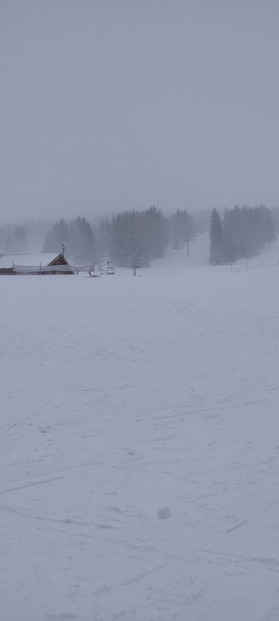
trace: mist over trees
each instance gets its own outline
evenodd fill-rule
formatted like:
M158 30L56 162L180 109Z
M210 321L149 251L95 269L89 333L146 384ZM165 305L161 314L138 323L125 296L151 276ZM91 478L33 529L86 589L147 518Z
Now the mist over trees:
M112 218L110 229L110 251L112 259L117 265L128 266L137 264L146 265L152 258L164 255L168 245L168 220L161 212L154 207L142 212L136 211L124 212Z
M10 226L2 227L0 229L0 247L4 254L8 254L19 253L23 254L28 252L28 241L26 231L22 225L18 226L18 225L14 226L8 225Z
M249 258L258 254L263 247L273 241L276 237L276 228L270 210L263 205L252 208L245 207L240 208L237 206L230 210L226 209L222 220L216 209L213 209L211 216L210 229L210 252L209 261L213 264L221 264L232 263L238 259L245 258Z
M93 264L95 257L95 240L93 230L89 222L83 217L79 217L69 222L69 223L63 219L58 222L54 222L46 235L43 247L43 252L56 252L61 251L62 242L65 245L67 256L72 262L80 265Z
M169 227L170 241L173 247L183 247L188 240L193 237L197 228L197 224L192 216L190 216L186 210L182 211L178 210L169 217Z
M213 209L211 218L210 227L210 263L215 264L220 264L224 262L223 259L224 255L223 248L223 227L220 215L219 214L216 209Z
M152 259L163 256L169 247L176 248L189 247L189 242L197 233L209 230L209 261L213 264L231 263L241 258L248 258L256 254L267 244L274 240L279 229L279 208L272 212L263 205L253 208L243 207L223 210L222 215L214 208L212 214L208 209L193 215L189 214L187 210L179 210L167 216L154 206L142 211L133 210L99 218L92 223L84 217L79 216L69 221L62 219L56 222L32 221L15 225L7 225L0 227L0 254L24 254L28 252L49 252L57 254L63 250L68 261L76 266L91 265L95 262L101 265L108 261L112 262L117 266L131 267L137 265L142 267L147 266Z
M170 243L176 247L183 247L188 240L193 236L198 227L194 220L186 210L182 211L178 210L170 216L163 215L161 211L154 206L144 211L126 211L113 216L111 220L102 219L96 229L96 235L98 256L109 256L116 265L123 266L139 265L144 266L148 265L149 261L157 257L163 257Z
M110 218L104 217L92 226L85 218L77 218L69 223L64 220L54 223L47 233L43 247L44 252L51 252L61 247L61 239L65 245L67 258L78 265L109 260L113 262L118 266L147 265L150 259L165 255L170 239L170 221L154 205L148 209L143 211L126 211L115 215ZM173 217L172 228L178 217L177 229L180 224L181 214L184 215L185 222L190 223L190 218L186 212L177 212Z
M113 261L117 266L147 265L151 259L164 255L170 243L177 244L182 247L187 239L192 236L195 226L194 219L184 210L167 217L157 207L153 206L143 211L125 211L110 217L103 217L92 224L85 218L80 216L70 221L63 219L48 224L36 223L27 223L26 229L22 226L5 226L0 229L0 253L9 254L20 254L30 251L39 251L55 253L61 252L63 243L66 258L72 263L77 265L88 265L94 262ZM38 238L42 240L39 248L35 242L37 226Z

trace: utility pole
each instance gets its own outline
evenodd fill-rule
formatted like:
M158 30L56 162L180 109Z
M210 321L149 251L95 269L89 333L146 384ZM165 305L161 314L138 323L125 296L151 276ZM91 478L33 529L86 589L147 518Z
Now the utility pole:
M191 256L190 255L189 233L188 229L185 233L185 238L184 238L186 243L187 253L187 257ZM194 233L192 236L192 237L196 237L199 235Z
M187 230L186 235L186 239L185 237L187 252L187 257L191 256L190 255L189 248L189 233Z
M136 269L140 266L138 265L137 264L137 260L136 262L137 256L137 250L135 250L133 256L133 266L132 264L133 271L133 275L136 276Z

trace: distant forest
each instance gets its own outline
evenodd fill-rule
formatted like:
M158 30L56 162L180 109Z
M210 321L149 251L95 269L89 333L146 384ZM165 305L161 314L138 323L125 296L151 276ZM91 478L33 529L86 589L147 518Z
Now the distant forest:
M179 210L166 217L160 210L153 206L143 211L125 211L112 216L103 217L91 223L84 217L79 216L69 221L62 219L55 222L32 221L21 225L7 225L0 227L0 254L22 254L30 252L51 252L58 253L62 251L62 243L67 261L78 266L109 261L118 266L147 266L151 259L163 256L170 245L173 249L183 248L200 232L209 230L210 236L209 262L213 264L231 263L240 258L253 256L259 252L263 246L274 240L279 226L279 209L271 211L262 205L254 208L238 207L224 210L222 215L214 208L211 214L209 210L191 216L187 210Z
M232 209L226 209L222 219L217 209L213 209L211 216L210 229L210 254L209 261L213 264L221 264L232 263L241 258L249 258L258 254L265 245L271 243L277 237L276 230L276 219L277 211L273 219L269 209L263 205L254 208L240 207L237 206Z
M63 220L50 223L44 233L41 245L36 251L51 252L60 252L63 244L65 248L65 256L73 265L87 265L99 262L109 261L118 266L131 266L137 264L145 267L152 258L163 256L170 244L175 248L183 247L200 230L208 228L208 214L204 216L200 215L195 219L185 210L178 210L173 214L167 217L153 206L144 211L126 211L110 217L103 217L93 224L83 217L78 217L70 221ZM0 252L5 254L24 253L34 249L34 243L28 244L28 226L10 226L0 228ZM35 228L33 224L32 239L35 240ZM42 231L42 224L40 224L40 235Z

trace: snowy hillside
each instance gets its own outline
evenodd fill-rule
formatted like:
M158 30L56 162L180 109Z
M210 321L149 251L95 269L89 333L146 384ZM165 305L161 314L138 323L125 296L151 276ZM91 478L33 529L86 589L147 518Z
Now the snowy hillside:
M0 511L1 620L6 621L119 621L277 621L279 617L279 500L278 491L279 447L278 431L279 361L279 255L277 242L252 264L234 269L208 266L208 240L205 234L190 244L190 258L184 250L170 250L168 257L160 259L134 277L131 270L117 270L115 276L2 276L1 281L1 392Z

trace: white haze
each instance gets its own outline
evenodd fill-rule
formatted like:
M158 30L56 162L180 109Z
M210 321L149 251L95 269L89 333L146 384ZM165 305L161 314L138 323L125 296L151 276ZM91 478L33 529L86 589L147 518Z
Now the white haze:
M278 125L279 91L278 79L279 45L278 33L279 3L274 1L246 0L43 0L2 0L0 4L0 70L1 88L0 195L1 223L22 220L31 217L54 218L95 215L129 209L144 209L154 205L166 212L185 208L190 211L205 208L264 203L269 207L278 206Z

